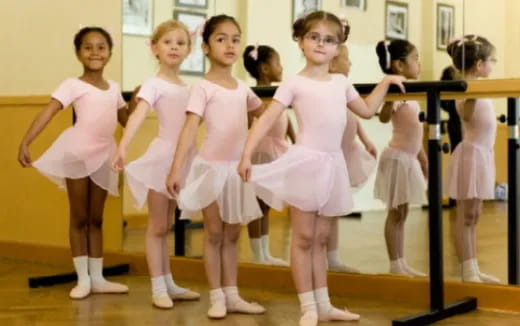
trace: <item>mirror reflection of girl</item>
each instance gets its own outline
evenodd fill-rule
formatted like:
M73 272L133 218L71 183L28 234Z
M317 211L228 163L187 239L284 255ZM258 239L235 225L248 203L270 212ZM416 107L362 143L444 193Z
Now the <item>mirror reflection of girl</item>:
M347 122L343 136L342 143L342 149L349 174L349 178L352 188L358 188L362 187L374 170L376 166L377 151L374 145L369 139L367 134L356 115L350 110L347 110ZM328 266L329 270L342 272L355 273L359 273L358 269L345 265L340 259L338 253L339 234L338 217L334 217L332 222L330 238L327 247ZM347 46L341 43L338 48L338 55L331 62L329 71L332 73L339 73L348 77L350 71L351 63ZM362 147L356 140L356 135L363 145Z
M416 271L408 265L404 257L404 234L409 204L423 204L426 200L426 179L428 175L428 160L422 147L423 137L423 127L419 119L420 108L418 102L414 101L385 102L380 114L380 121L384 123L391 121L392 125L392 137L388 145L381 154L376 176L374 191L374 197L381 200L386 204L388 211L385 226L385 237L390 264L390 273L402 275L422 277L427 276L423 273ZM380 66L385 74L397 74L409 79L418 79L420 71L419 55L416 47L408 41L404 40L380 41L376 48Z
M320 321L341 321L358 320L360 316L347 310L336 309L331 303L327 285L327 248L332 217L344 215L351 212L353 204L348 172L341 148L341 142L347 118L347 107L360 116L369 118L373 116L381 104L390 84L398 84L403 88L401 76L387 76L364 101L360 97L350 81L342 74L329 74L329 65L333 58L338 55L338 46L346 40L345 28L336 15L322 11L316 11L293 23L293 36L306 60L306 65L299 73L286 80L280 85L267 109L254 124L248 136L238 169L243 180L254 184L258 195L272 207L281 210L286 202L289 207L292 231L291 250L291 271L300 302L302 315L300 321L300 326L315 326ZM296 144L292 146L278 159L270 163L252 166L251 159L258 145L289 105L293 107L299 126Z
M112 54L113 41L109 33L100 27L84 27L75 35L74 44L77 58L83 67L83 74L77 78L68 78L52 93L50 103L34 120L21 143L19 153L19 162L25 167L33 166L42 174L58 184L60 188L66 188L70 207L69 237L74 266L78 280L77 285L69 292L72 299L83 299L91 293L127 293L129 288L125 285L106 281L102 275L103 261L103 242L102 228L103 214L107 193L118 196L118 174L110 169L110 159L117 149L113 136L118 122L124 127L129 115L118 84L103 77L104 69ZM43 130L57 113L72 105L77 119L74 125L62 132L49 149L32 163L29 153L29 146Z
M151 37L151 49L159 64L159 70L156 76L147 79L139 89L132 103L137 103L121 139L116 156L113 158L112 167L117 171L125 170L127 181L137 207L142 207L147 200L149 212L149 221L146 233L146 255L152 288L152 302L155 307L166 309L173 308L173 300L196 300L201 296L197 293L178 286L173 279L170 267L169 247L167 239L175 210L176 202L168 193L165 186L165 181L170 169L176 144L186 116L184 112L190 90L179 77L180 65L190 52L191 44L189 31L184 24L173 20L169 20L158 25ZM145 154L125 167L126 153L128 146L152 108L157 114L159 125L159 133L149 146ZM192 155L197 151L193 146Z
M244 65L247 71L257 82L256 86L271 86L273 82L280 82L282 78L282 67L280 63L280 57L277 51L270 46L262 45L251 45L245 48L243 56ZM285 137L289 137L293 144L295 141L295 134L289 119L288 115L285 113L280 116L269 132L264 138L253 156L253 163L258 164L268 163L274 160L284 153L289 148ZM290 265L282 259L273 257L270 252L269 243L269 206L259 199L259 203L263 213L263 217L248 224L248 229L252 251L254 256L255 262L265 264L284 266Z
M241 29L235 18L225 15L212 16L205 24L202 33L202 48L210 63L210 69L202 79L192 86L186 108L186 119L177 146L172 167L167 180L167 186L169 193L176 196L184 218L202 211L204 227L204 263L210 290L210 307L207 314L209 318L217 319L225 318L228 313L262 314L266 311L261 305L245 301L239 294L237 286L238 258L238 242L241 226L263 216L251 185L242 182L236 171L248 129L247 120L249 111L261 111L262 102L246 84L233 77L232 70L240 54ZM199 125L204 120L206 127L206 137L199 153L193 160L185 185L182 187L182 170L196 137Z
M449 196L457 201L456 206L457 211L455 231L456 249L462 271L462 281L471 282L500 283L499 278L481 272L477 261L476 226L482 212L482 200L494 199L495 174L494 147L496 132L496 114L492 101L488 99L466 99L457 103L457 110L462 122L463 130L463 140L457 146L452 154L444 188ZM495 57L495 48L486 38L475 35L468 35L449 44L448 51L456 68L461 72L466 80L474 80L487 77L491 74Z

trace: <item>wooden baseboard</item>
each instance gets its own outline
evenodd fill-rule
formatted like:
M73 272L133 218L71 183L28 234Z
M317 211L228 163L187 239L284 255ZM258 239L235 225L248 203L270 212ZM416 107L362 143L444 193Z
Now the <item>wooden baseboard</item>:
M330 272L329 277L329 290L332 295L345 297L352 296L370 299L396 300L406 302L414 302L428 306L429 301L429 284L428 279L414 279L403 277L384 275L351 274ZM520 288L513 286L477 284L448 281L445 285L445 293L446 303L465 297L477 297L479 309L490 309L516 312L520 312ZM248 263L241 263L239 267L239 286L279 290L286 292L295 292L289 268L260 265ZM0 241L0 256L42 263L67 265L72 269L70 250L65 247L56 247L33 244ZM176 279L181 279L200 282L206 282L203 262L199 259L176 257L170 257L172 271ZM126 263L130 265L130 275L148 275L147 267L144 253L105 252L104 258L107 265Z

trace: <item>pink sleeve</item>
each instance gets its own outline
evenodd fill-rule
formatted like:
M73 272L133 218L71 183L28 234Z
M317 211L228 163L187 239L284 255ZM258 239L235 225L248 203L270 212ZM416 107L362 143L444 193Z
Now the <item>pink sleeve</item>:
M285 82L282 83L277 89L273 97L273 98L287 107L291 105L294 97L293 83L291 83L289 79L289 81Z
M347 103L348 103L356 99L360 96L358 92L350 81L350 80L347 79L347 84L346 93Z
M247 90L247 110L249 111L253 111L257 109L262 105L262 101L261 100L252 90L252 89L246 86L245 86Z
M141 87L136 97L136 98L141 99L145 101L152 107L153 107L160 97L156 87L154 87L153 83L149 82L145 82Z
M198 84L194 84L191 89L189 97L186 111L191 112L203 117L207 104L208 100L207 96L207 92L202 85Z
M77 90L77 87L74 87L75 83L74 79L70 78L62 82L58 87L50 96L55 99L61 103L64 109L70 106L74 101L74 100L78 98L80 94Z

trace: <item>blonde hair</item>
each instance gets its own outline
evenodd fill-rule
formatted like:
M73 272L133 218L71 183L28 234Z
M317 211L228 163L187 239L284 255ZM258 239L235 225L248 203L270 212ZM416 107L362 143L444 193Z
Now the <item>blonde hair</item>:
M191 46L191 39L190 32L187 26L183 23L182 22L171 19L166 21L165 21L158 25L155 29L151 36L150 41L152 45L158 44L157 43L162 36L171 31L177 29L181 29L185 31L188 38L188 46L192 47Z
M348 49L346 45L344 44L339 44L338 47L338 55L333 58L329 64L329 72L332 73L337 73L337 66L339 61L346 58L348 53Z

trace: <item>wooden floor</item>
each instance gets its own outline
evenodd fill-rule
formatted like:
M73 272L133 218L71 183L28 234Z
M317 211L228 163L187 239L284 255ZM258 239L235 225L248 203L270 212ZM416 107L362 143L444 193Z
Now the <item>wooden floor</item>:
M205 284L188 283L177 280L179 284L189 287L203 294L201 302L178 303L173 310L165 311L154 309L150 303L149 278L140 276L132 276L116 277L115 279L128 284L131 292L127 295L94 295L84 300L74 301L67 298L71 283L47 288L31 289L27 288L27 277L45 275L64 271L63 267L45 265L0 258L0 326L38 326L87 325L91 326L112 325L118 326L147 325L189 326L218 325L255 326L266 325L297 325L299 310L296 297L293 293L283 293L255 288L242 288L241 293L245 298L256 301L266 306L267 314L260 316L231 315L223 321L209 321L206 316L207 304L207 289ZM333 302L340 307L346 306L362 315L362 321L348 324L366 326L390 325L392 319L419 312L424 308L411 305L404 305L396 301L380 301L351 298L333 298ZM520 316L506 313L478 311L440 322L435 325L473 325L511 326L520 324ZM323 323L319 325L338 325L338 323L331 324Z
M386 273L389 267L384 239L384 230L385 212L365 212L361 218L340 218L340 256L347 264L359 268L363 273L376 274ZM498 277L503 281L507 281L507 204L503 202L489 202L484 205L483 215L480 220L478 228L478 254L481 270ZM428 271L429 266L428 245L428 218L427 211L419 209L411 209L406 225L405 254L410 265L419 270ZM288 259L290 242L290 226L288 217L271 217L271 248L273 255ZM460 279L459 268L454 249L450 225L450 216L454 214L455 210L445 209L444 214L444 252L445 278L455 280ZM124 233L124 251L131 252L144 252L144 227L129 227ZM198 257L202 256L202 230L187 231L187 255ZM248 262L253 261L246 229L244 227L240 241L240 260ZM173 236L169 240L173 249Z

